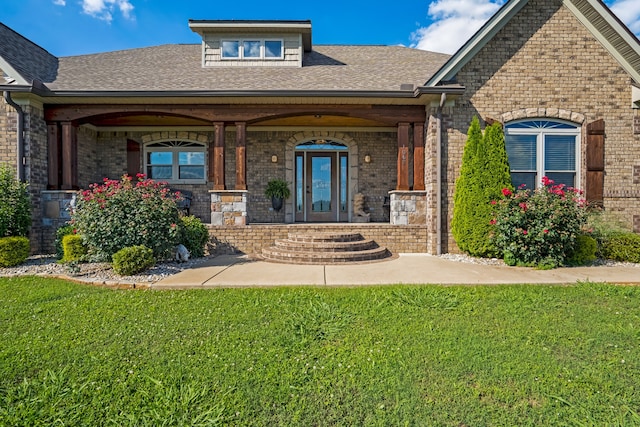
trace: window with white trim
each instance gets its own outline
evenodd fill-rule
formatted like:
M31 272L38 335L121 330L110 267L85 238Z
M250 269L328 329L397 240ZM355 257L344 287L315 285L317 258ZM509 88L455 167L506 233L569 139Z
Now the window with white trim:
M206 180L205 165L205 156L206 148L205 144L191 141L174 140L149 143L144 146L144 167L148 178L161 181L184 183L204 183Z
M517 187L523 184L528 188L535 188L541 185L542 176L546 176L557 184L563 184L573 187L577 186L579 142L580 132L579 127L572 123L556 120L539 119L510 122L505 125L505 143L511 170L512 184Z
M249 60L254 59L283 59L283 41L278 39L239 39L234 40L221 40L221 59L245 59Z

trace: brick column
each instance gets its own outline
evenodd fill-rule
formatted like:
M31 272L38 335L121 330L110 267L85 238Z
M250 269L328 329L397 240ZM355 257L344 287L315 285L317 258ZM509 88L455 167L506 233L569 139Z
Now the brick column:
M410 123L403 122L398 124L398 148L397 171L397 185L396 190L405 191L409 190L409 133Z
M418 191L425 191L425 142L424 123L419 122L413 124L414 134L414 164L413 179L414 181L413 190Z
M76 127L70 122L61 122L62 133L62 183L61 190L67 190L78 189L77 174L77 136Z
M246 122L236 122L236 179L235 190L247 190L246 161Z
M47 155L48 167L48 183L47 188L50 190L60 190L60 184L59 176L60 166L59 160L60 150L60 128L58 122L52 122L47 124L48 137L48 151Z
M226 190L225 181L225 126L224 122L214 122L215 138L213 146L213 153L210 153L210 170L213 169L213 190Z

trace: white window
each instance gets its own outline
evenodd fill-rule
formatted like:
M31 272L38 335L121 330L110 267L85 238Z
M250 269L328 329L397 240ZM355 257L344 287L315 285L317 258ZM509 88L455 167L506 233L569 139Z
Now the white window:
M508 123L505 127L505 139L507 152L511 170L512 184L517 187L523 184L528 188L535 188L541 185L542 176L546 176L557 184L564 184L571 187L576 187L578 172L578 159L580 132L577 126L568 122L540 119L536 120L525 120Z
M204 183L206 179L205 168L205 156L206 146L201 143L189 141L162 141L148 144L144 147L145 170L148 178L160 181L194 183Z
M243 40L221 40L221 55L222 59L283 59L283 40L248 39Z

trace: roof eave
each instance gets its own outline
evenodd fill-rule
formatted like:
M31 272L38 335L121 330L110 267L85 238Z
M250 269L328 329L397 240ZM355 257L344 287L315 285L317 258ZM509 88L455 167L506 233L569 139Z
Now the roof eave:
M395 91L353 90L229 90L205 90L183 91L94 91L72 90L54 90L47 92L45 96L56 97L77 97L81 98L100 97L124 98L131 97L147 97L151 98L160 97L192 97L196 98L207 97L318 97L351 98L355 97L364 98L416 98L424 94L463 93L464 87L457 86L443 86L435 88L429 87L419 87L415 90Z

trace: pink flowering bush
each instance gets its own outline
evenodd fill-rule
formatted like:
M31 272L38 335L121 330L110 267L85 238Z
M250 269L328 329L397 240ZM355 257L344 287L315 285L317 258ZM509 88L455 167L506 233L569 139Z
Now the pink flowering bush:
M586 201L579 190L564 186L563 184L557 185L547 177L543 177L541 188L533 190L522 187L513 192L505 188L501 200L493 202L495 215L491 222L494 226L493 241L497 248L502 251L505 262L509 265L535 266L539 268L553 268L565 264L568 258L574 252L577 237L586 221Z
M138 174L135 180L126 174L121 180L104 179L102 184L92 184L89 189L82 192L71 215L71 223L88 247L92 258L102 260L110 260L112 255L126 247L143 245L151 249L155 257L159 259L168 256L170 251L175 244L178 235L179 213L176 203L176 196L172 194L165 184L148 179L142 174Z

